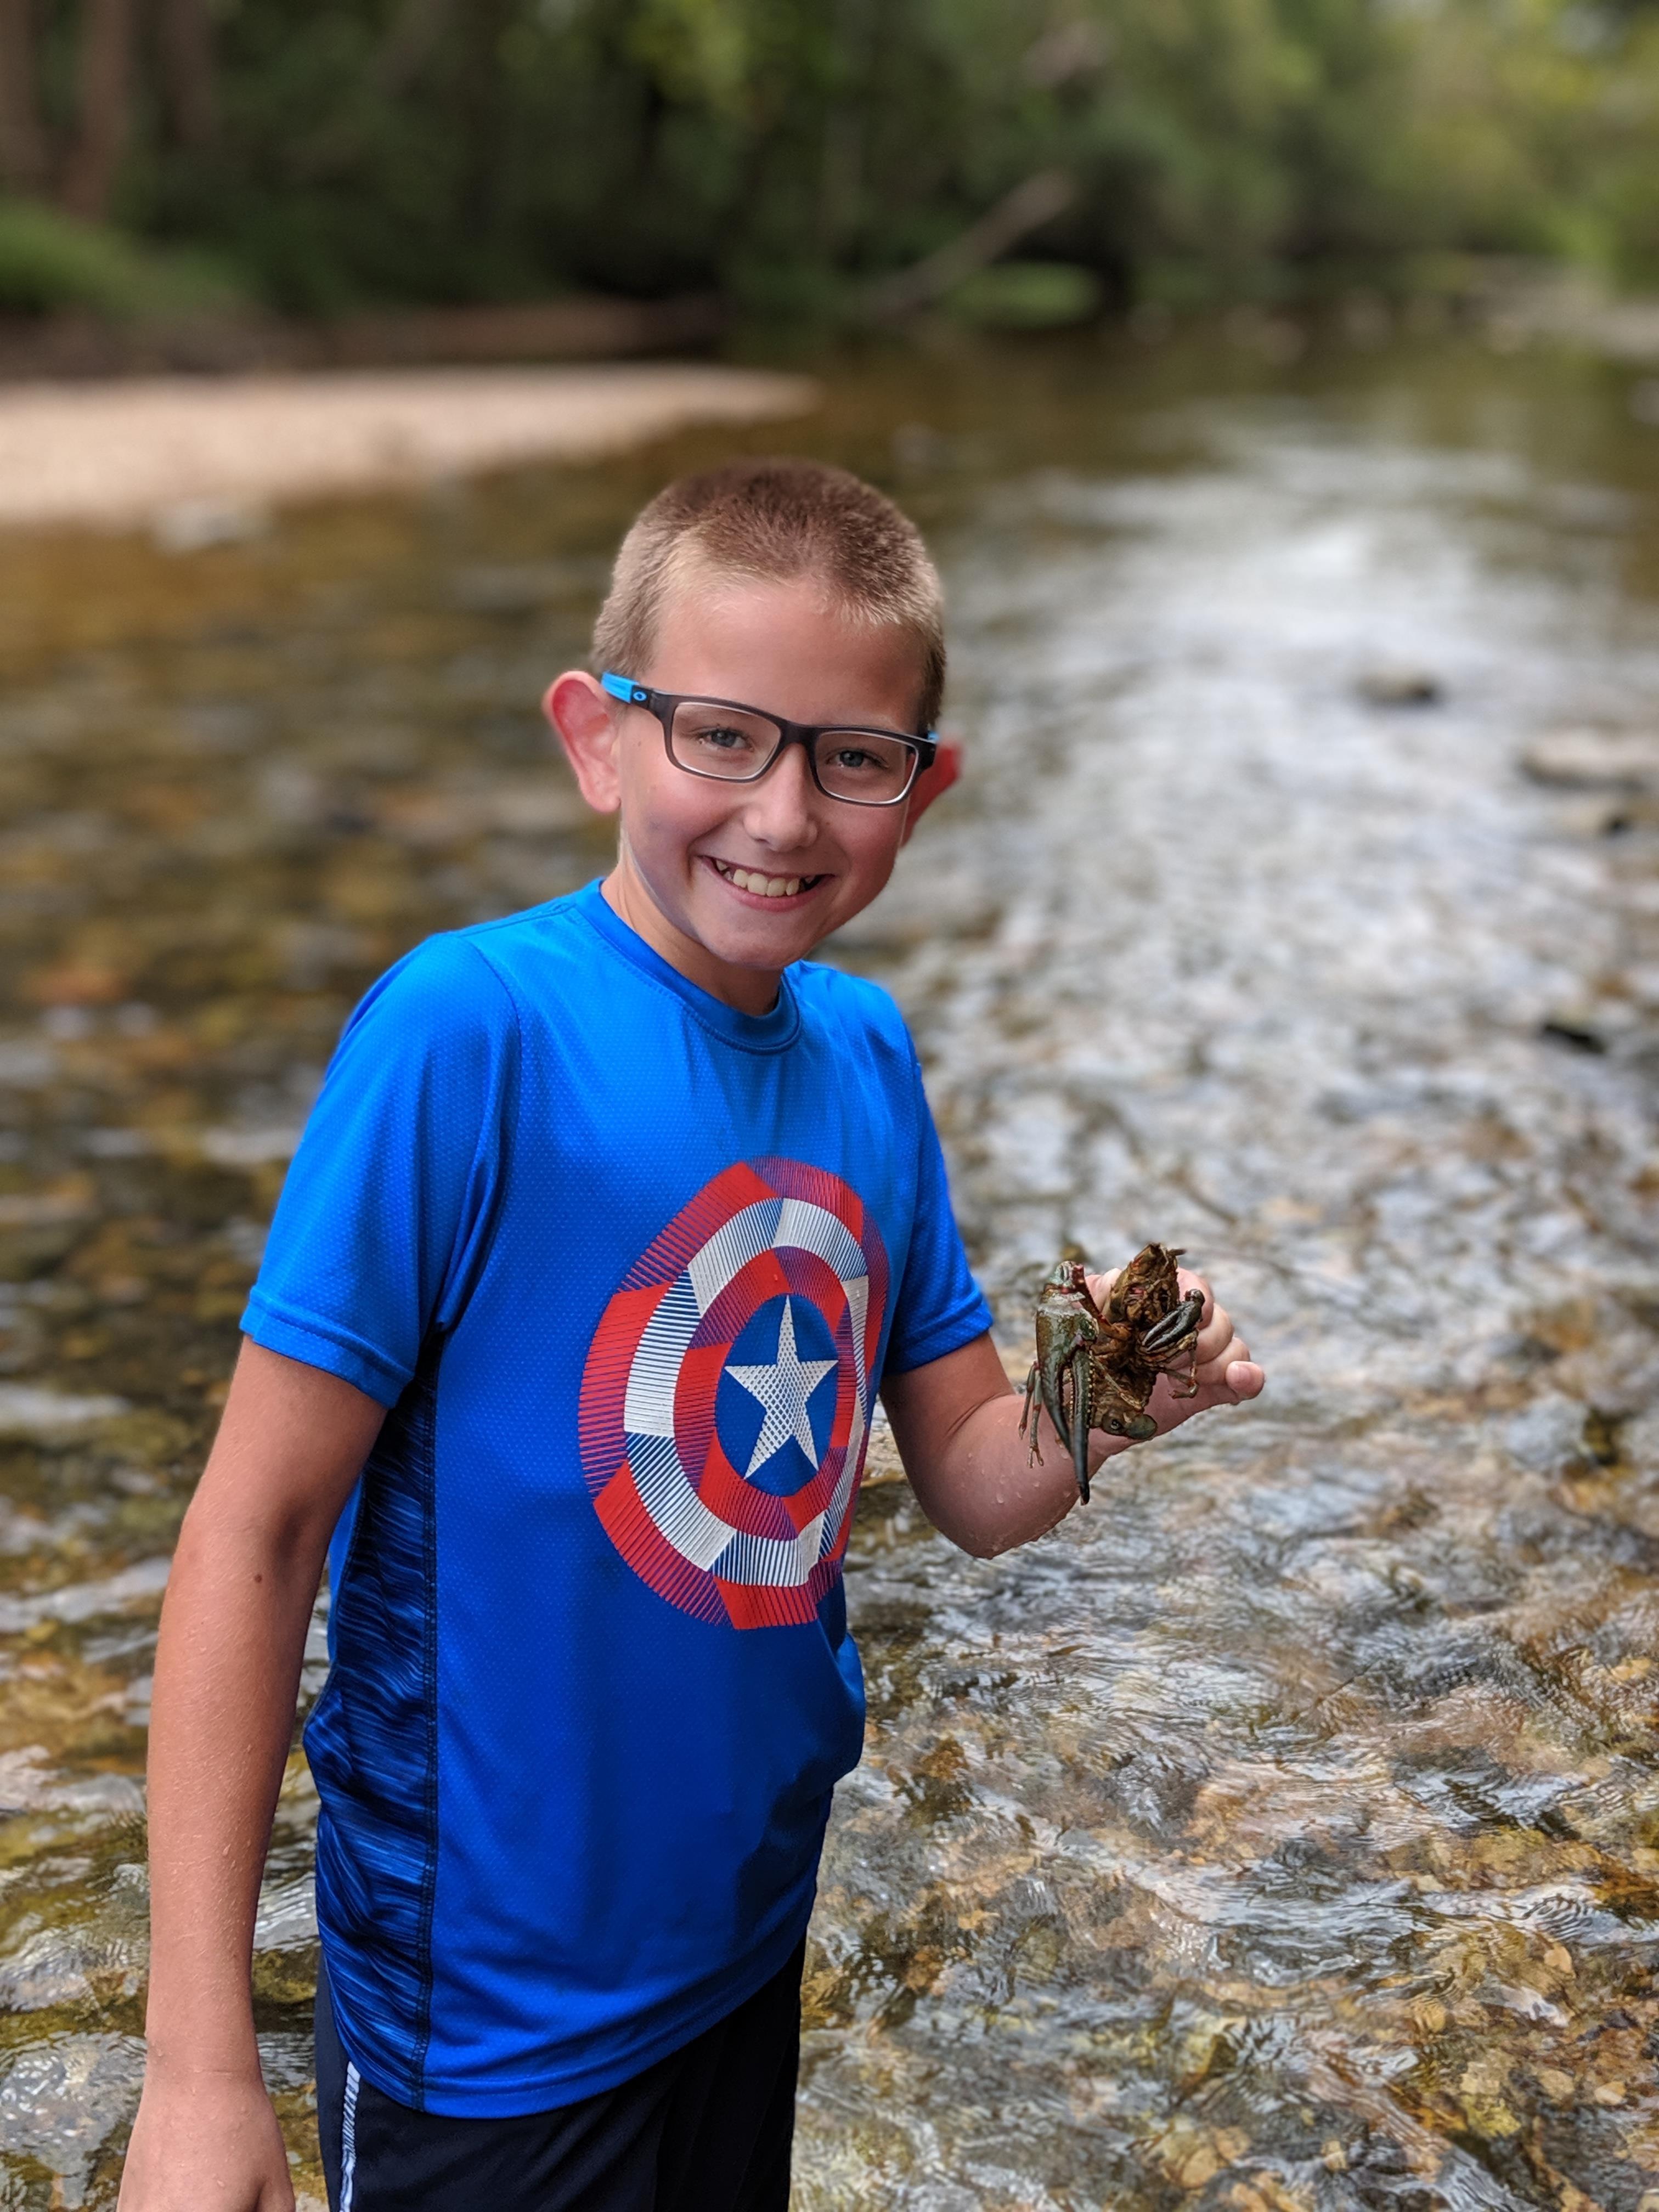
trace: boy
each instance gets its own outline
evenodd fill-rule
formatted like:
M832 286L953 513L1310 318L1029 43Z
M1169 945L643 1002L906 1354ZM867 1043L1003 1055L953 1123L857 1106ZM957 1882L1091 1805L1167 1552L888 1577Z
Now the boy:
M923 1509L958 1544L988 1556L1052 1528L1078 1495L1064 1452L1034 1465L955 1228L913 1048L884 993L804 957L873 898L954 761L932 738L945 665L939 583L916 532L882 496L842 471L786 460L735 464L670 487L629 531L595 634L599 670L560 676L545 704L587 802L621 818L617 863L604 883L524 915L428 941L377 984L349 1024L282 1198L220 1434L183 1530L157 1657L150 1788L153 1946L147 2082L122 2189L123 2212L284 2212L293 2203L281 2139L260 2080L247 1978L258 1875L289 1736L305 1627L331 1536L332 1671L306 1735L319 1792L319 2127L336 2212L782 2212L787 2204L802 1948L832 1784L859 1757L863 1700L839 1573L877 1388ZM1263 1378L1218 1307L1199 1338L1199 1395L1153 1399L1161 1425L1257 1394ZM1123 1446L1097 1434L1091 1465Z

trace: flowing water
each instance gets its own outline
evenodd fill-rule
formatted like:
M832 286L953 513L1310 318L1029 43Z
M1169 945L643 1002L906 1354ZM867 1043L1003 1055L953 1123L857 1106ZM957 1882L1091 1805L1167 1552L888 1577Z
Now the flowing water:
M1054 1536L993 1564L954 1553L890 1478L866 1489L848 1579L871 1688L867 1758L840 1792L809 1964L797 2203L805 2209L1506 2207L1658 2212L1659 1669L1659 434L1632 417L1622 374L1449 347L1270 368L1243 356L1063 350L859 366L789 441L881 475L933 532L953 594L954 705L973 768L836 954L893 988L917 1030L970 1245L1017 1365L1035 1282L1067 1237L1103 1265L1157 1236L1211 1272L1271 1376L1267 1397L1122 1457ZM0 1073L0 2206L111 2205L139 2075L145 1899L140 1778L154 1626L168 1549L219 1404L263 1225L337 1025L362 984L420 933L556 895L602 866L605 842L542 753L534 697L580 645L615 533L645 491L728 434L613 464L300 516L244 542L173 555L129 540L0 544L5 1011ZM258 1937L258 2018L302 2196L321 2194L309 2121L309 1784L292 1759Z

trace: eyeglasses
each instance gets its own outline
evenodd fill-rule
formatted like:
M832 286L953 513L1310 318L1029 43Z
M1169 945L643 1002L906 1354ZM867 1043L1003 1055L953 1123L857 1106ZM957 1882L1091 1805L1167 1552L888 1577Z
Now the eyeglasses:
M938 746L933 732L913 737L884 730L799 724L735 702L660 692L607 671L599 680L611 696L652 712L662 726L668 757L687 773L714 780L747 783L763 777L787 744L799 743L805 749L814 784L824 795L854 805L890 807L907 797L920 770L932 765Z

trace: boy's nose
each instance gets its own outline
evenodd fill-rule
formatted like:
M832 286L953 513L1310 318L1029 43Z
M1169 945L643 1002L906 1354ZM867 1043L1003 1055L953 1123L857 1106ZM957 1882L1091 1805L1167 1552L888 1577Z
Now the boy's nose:
M816 806L818 797L804 748L788 744L759 781L746 789L742 826L757 841L781 851L798 849L815 841L817 832Z

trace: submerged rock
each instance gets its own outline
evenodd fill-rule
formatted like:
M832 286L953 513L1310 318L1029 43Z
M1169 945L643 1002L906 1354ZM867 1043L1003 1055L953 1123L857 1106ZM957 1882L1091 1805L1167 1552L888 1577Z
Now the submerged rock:
M1382 668L1363 673L1355 685L1359 696L1367 704L1382 708L1413 708L1431 707L1443 703L1446 695L1441 678L1426 671L1409 668Z
M1526 746L1520 757L1522 769L1533 781L1553 787L1626 794L1659 793L1659 732L1587 727L1565 727L1535 738Z

